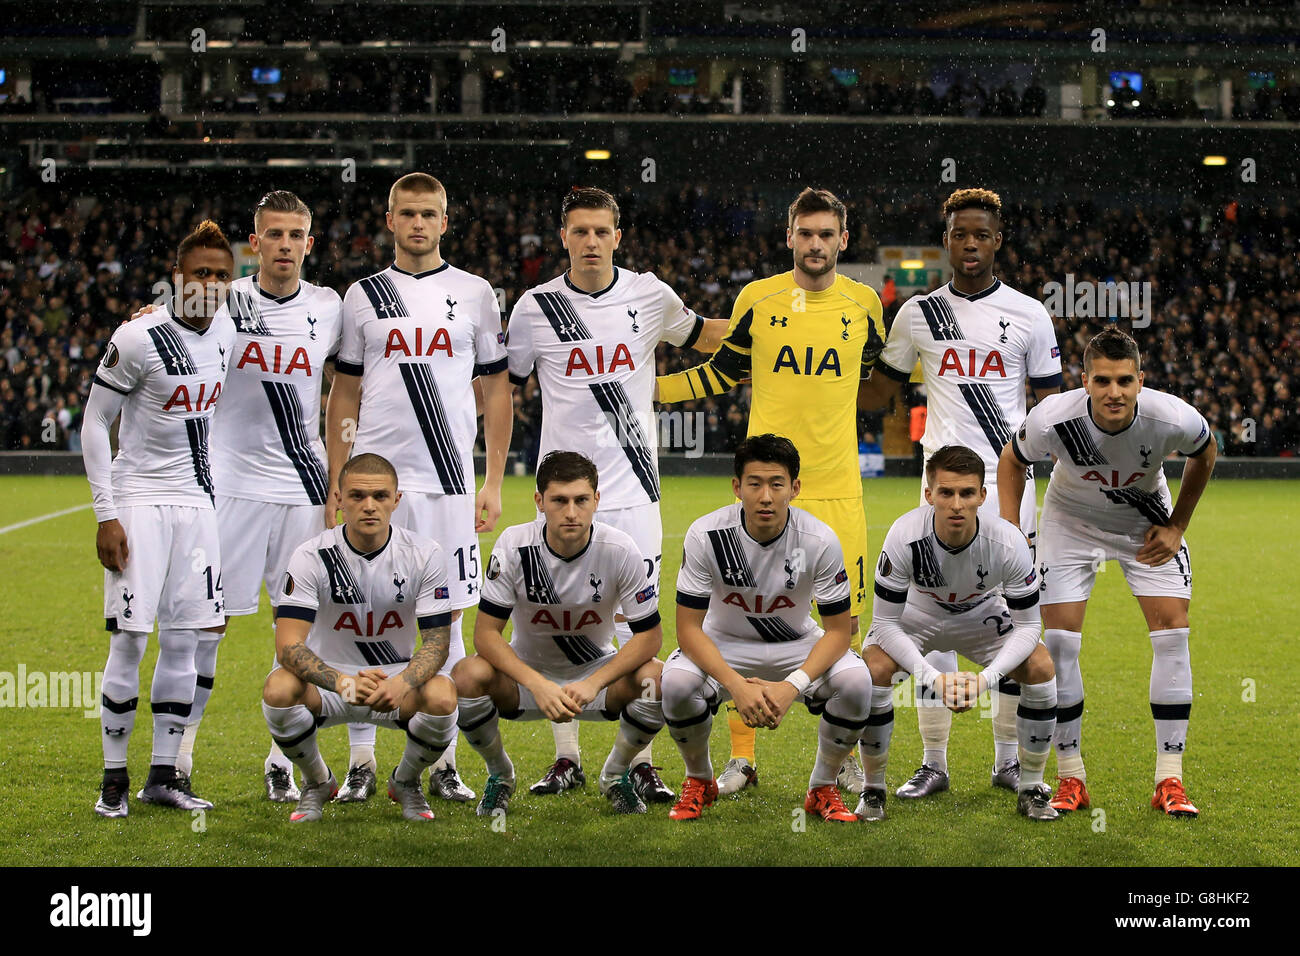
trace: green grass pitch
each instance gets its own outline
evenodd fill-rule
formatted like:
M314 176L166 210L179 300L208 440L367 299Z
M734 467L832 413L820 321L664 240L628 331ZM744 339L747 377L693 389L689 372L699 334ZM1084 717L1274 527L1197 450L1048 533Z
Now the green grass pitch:
M583 724L582 743L590 783L585 790L541 799L523 791L550 762L548 725L503 723L503 737L519 771L521 790L500 833L467 806L436 803L434 825L406 824L381 791L368 805L329 806L322 826L290 826L287 807L266 802L260 777L268 740L258 696L273 651L269 612L235 620L221 649L216 689L196 747L195 787L217 805L202 818L132 802L128 820L102 821L91 810L100 773L99 723L75 708L0 708L0 862L9 865L510 865L981 865L1296 865L1300 853L1290 789L1300 712L1294 676L1294 573L1300 562L1300 523L1294 481L1212 481L1189 532L1196 577L1191 627L1196 694L1185 770L1189 793L1203 813L1196 821L1169 820L1149 807L1154 763L1153 730L1147 702L1150 649L1141 615L1113 563L1100 577L1086 623L1082 664L1087 695L1084 738L1094 810L1038 826L1016 816L1012 795L989 788L992 741L988 722L973 711L955 720L950 756L953 790L918 804L890 798L888 820L877 826L801 823L799 813L815 746L815 720L797 706L778 731L759 734L760 787L721 801L696 824L674 824L660 806L645 817L616 818L596 791L593 778L613 737L613 725ZM0 534L0 672L99 671L107 651L102 618L102 573L95 556L93 513L84 510ZM692 518L732 500L726 478L692 477L664 479L664 652L674 647L673 594L683 535ZM87 503L90 490L80 477L7 477L0 480L8 506L1 526ZM917 501L914 478L864 482L871 547L878 547L890 522ZM919 763L920 746L912 707L898 706L888 780L891 792ZM150 716L144 699L129 755L134 790L144 780L150 740ZM530 480L507 478L502 527L531 517ZM669 786L680 787L683 766L670 739L661 734L654 747ZM342 728L322 734L322 750L340 775L348 754ZM458 760L468 783L481 791L484 764L462 740ZM398 734L379 733L381 777L396 763L403 742ZM725 720L717 721L712 747L717 768L728 756ZM142 671L142 698L147 696L155 646L152 640Z

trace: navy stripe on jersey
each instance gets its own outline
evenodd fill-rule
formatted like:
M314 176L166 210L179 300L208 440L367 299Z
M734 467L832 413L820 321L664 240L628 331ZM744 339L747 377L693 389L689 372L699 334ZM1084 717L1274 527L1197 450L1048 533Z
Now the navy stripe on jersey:
M977 600L964 602L948 602L936 601L937 606L950 613L957 614L963 613L972 610L999 592L988 592Z
M1164 526L1168 524L1170 516L1160 495L1130 487L1115 489L1102 489L1104 495L1111 501L1118 504L1131 506L1137 510L1155 526Z
M918 298L918 305L929 327L931 335L936 341L959 340L965 338L948 304L937 296L930 298Z
M984 384L969 384L963 383L958 385L959 390L980 426L996 455L1000 455L1003 449L1014 433L1005 420L990 387Z
M348 568L339 548L335 546L318 549L318 554L326 570L331 590L332 603L353 605L365 603L365 598L359 586Z
M525 585L527 601L535 604L556 605L561 603L541 554L540 547L536 545L528 545L519 548L520 563Z
M1105 464L1108 462L1096 445L1083 418L1076 418L1055 424L1053 427L1074 464L1082 466L1093 466Z
M163 363L167 375L192 375L198 374L193 360L179 335L172 326L161 324L149 328L148 332Z
M263 320L256 302L252 296L247 293L235 290L230 290L227 303L228 310L239 331L249 334L264 335L269 335L270 331Z
M707 532L723 582L730 587L751 588L756 586L751 572L740 544L737 529L733 527L713 529Z
M382 318L409 317L409 312L391 279L382 272L360 280L360 285L368 297L377 317Z
M656 453L645 437L639 420L619 381L589 383L589 387L619 439L624 452L650 501L655 502L660 501L660 489L656 466Z
M392 644L387 641L355 641L355 645L368 664L373 666L390 665L406 662L410 659L401 657Z
M93 383L109 389L123 395L131 395L130 391L121 388L105 380L96 374L92 378Z
M928 588L943 587L946 583L928 537L909 543L912 557L912 576L917 585Z
M297 470L311 504L325 504L328 492L328 483L325 467L316 455L302 422L302 410L296 388L288 383L268 381L262 381L286 456Z
M593 662L605 656L605 652L601 651L591 640L582 635L568 635L558 634L553 637L559 649L572 664L583 664Z
M591 335L566 295L556 292L535 293L535 298L560 342L571 342L590 339Z
M193 468L196 480L201 489L214 501L209 455L209 418L192 418L185 420L187 436L190 448Z
M781 617L762 617L746 616L746 619L765 642L772 643L779 643L793 641L799 639L803 636Z
M445 494L467 494L467 488L461 460L456 448L431 369L426 365L418 363L399 363L399 367L429 452Z

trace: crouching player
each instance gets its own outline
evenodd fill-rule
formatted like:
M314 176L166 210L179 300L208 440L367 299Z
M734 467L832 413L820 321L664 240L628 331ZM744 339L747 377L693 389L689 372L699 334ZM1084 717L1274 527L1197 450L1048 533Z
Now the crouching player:
M619 720L619 731L600 775L599 787L620 814L647 812L629 774L630 761L649 744L664 722L659 699L661 629L655 586L647 583L639 547L628 534L593 519L599 502L596 465L578 452L554 451L544 457L537 468L535 502L545 520L508 527L496 542L486 570L474 632L475 655L459 661L453 672L459 696L460 728L469 744L484 758L489 775L477 812L484 817L507 809L516 784L515 769L505 751L499 731L499 717L564 722L593 719ZM613 645L615 615L621 607L633 636L616 651ZM509 644L502 633L511 618L514 630Z
M361 454L346 462L338 478L344 523L301 544L291 558L276 611L277 666L263 685L263 710L272 738L302 773L301 796L291 822L319 821L323 806L339 789L317 746L317 728L362 721L405 730L408 739L401 761L390 776L387 791L409 821L431 821L434 816L421 790L420 774L436 762L456 734L456 696L451 677L439 674L448 657L451 619L444 555L436 542L390 524L400 497L394 466L376 454ZM414 648L418 629L422 646Z
M860 657L850 650L850 590L839 541L828 525L789 503L799 493L799 452L788 438L766 434L748 437L736 450L732 491L741 500L695 520L688 531L677 586L677 632L680 648L668 657L662 677L664 715L687 769L681 796L669 815L673 820L694 820L719 796L708 749L714 712L730 698L747 726L775 729L798 697L820 718L816 759L804 808L826 820L854 822L835 785L839 769L865 728L871 699L870 676ZM816 599L823 627L814 622L809 611Z
M951 445L939 449L926 463L926 503L895 520L886 537L876 571L872 626L864 646L874 685L870 719L862 738L861 752L867 783L856 812L862 820L877 821L885 818L885 772L892 726L892 679L899 669L911 674L955 713L969 709L981 694L1008 676L1022 685L1016 720L1020 766L1017 811L1033 820L1057 819L1043 775L1056 718L1056 683L1051 656L1040 641L1039 584L1026 538L1017 526L1000 518L982 518L976 513L986 498L984 458L965 446ZM965 672L939 674L924 657L935 651L956 651L984 667L978 676Z

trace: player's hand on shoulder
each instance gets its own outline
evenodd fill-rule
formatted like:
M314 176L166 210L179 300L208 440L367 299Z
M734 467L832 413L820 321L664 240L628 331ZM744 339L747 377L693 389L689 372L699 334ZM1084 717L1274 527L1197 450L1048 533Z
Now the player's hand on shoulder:
M540 710L546 718L554 722L568 722L581 713L582 708L571 700L561 687L552 681L543 679L535 686L529 688L532 692Z
M117 518L99 523L96 538L97 555L102 565L108 570L115 573L121 573L126 567L129 551L125 530Z
M145 305L130 315L128 319L123 322L123 324L134 320L157 311L164 307L156 303L150 303Z
M1181 547L1183 538L1181 530L1174 526L1152 526L1146 533L1143 546L1135 556L1138 562L1154 567L1160 566L1171 560Z

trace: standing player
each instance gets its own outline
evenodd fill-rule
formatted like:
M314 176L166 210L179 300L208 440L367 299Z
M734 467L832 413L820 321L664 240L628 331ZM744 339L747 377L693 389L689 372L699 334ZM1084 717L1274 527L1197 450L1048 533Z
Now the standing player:
M393 523L439 542L447 561L453 613L447 670L464 655L461 610L476 603L481 580L476 532L492 530L501 512L501 485L513 416L499 308L489 283L442 260L438 247L447 226L447 195L440 181L425 173L409 173L396 181L390 191L387 224L395 237L395 264L354 284L343 297L343 339L327 407L327 447L331 472L336 474L351 453L377 452L391 458L405 490ZM445 800L470 801L476 796L461 781L455 769L455 740L430 775L430 791ZM484 485L475 497L472 451L477 431L473 378L478 377L484 399L484 430L487 458Z
M652 405L656 346L662 341L707 352L716 349L727 323L695 315L668 285L651 273L637 273L615 267L612 260L621 238L616 198L601 189L573 188L564 198L561 211L561 241L571 257L568 272L523 294L511 312L507 345L511 382L521 387L535 368L544 403L540 455L557 450L578 450L595 463L604 485L599 516L602 523L624 531L637 543L645 568L645 587L658 589L662 544L657 447ZM556 746L556 762L530 790L535 793L556 793L583 784L576 722L552 723ZM648 749L634 760L632 777L642 798L665 803L674 797L656 773ZM625 620L615 624L620 644L632 638Z
M804 807L827 820L851 822L856 818L845 806L836 785L837 773L865 728L871 703L871 676L860 658L850 649L850 588L837 535L823 522L789 503L800 493L800 456L789 438L763 434L743 440L735 453L732 491L741 500L699 518L688 528L677 586L677 633L680 647L665 662L662 679L664 716L683 758L687 775L671 819L695 820L720 794L708 752L713 712L730 698L748 727L776 728L797 698L814 714L820 714L817 752ZM825 630L814 622L809 611L815 599Z
M1179 397L1144 388L1138 346L1131 337L1111 326L1092 338L1084 352L1084 386L1036 405L1002 453L1000 491L1003 515L1014 510L1026 466L1051 454L1057 458L1044 500L1040 554L1045 637L1061 681L1061 704L1054 738L1061 781L1051 805L1064 812L1090 806L1080 748L1083 686L1078 663L1085 612L1098 567L1097 555L1118 561L1147 622L1153 653L1149 699L1156 730L1155 792L1151 804L1174 816L1193 817L1199 812L1186 796L1181 774L1193 691L1189 648L1190 556L1183 535L1213 470L1218 450L1203 416ZM1177 503L1173 506L1161 462L1174 451L1188 456Z
M289 819L293 822L320 821L324 803L338 792L337 782L318 751L316 729L348 720L404 729L407 739L403 757L388 779L388 793L408 821L427 822L434 817L421 790L420 776L456 737L456 699L451 678L438 674L449 656L450 622L446 565L437 543L390 524L401 498L392 464L378 455L362 454L345 463L339 475L344 523L301 543L290 559L277 610L276 640L278 664L269 674L263 689L263 712L273 738L304 775L301 799ZM422 645L415 649L417 631Z
M83 456L99 525L95 545L105 572L105 618L111 641L104 673L101 719L105 772L95 812L108 818L128 815L127 748L136 717L140 666L149 633L157 618L159 651L151 692L155 736L150 771L139 800L189 810L210 808L212 804L195 796L175 770L180 741L195 698L195 650L203 632L218 632L223 625L220 552L209 460L209 425L222 390L234 343L233 327L211 324L235 269L230 245L215 222L205 221L178 244L174 277L176 290L170 307L116 329L93 380L83 423ZM120 411L119 454L112 458L109 429Z
M922 445L927 458L944 445L960 445L976 449L984 459L986 477L998 475L998 459L1014 424L1025 417L1027 382L1038 401L1059 391L1061 380L1060 357L1051 318L1041 303L1008 287L992 275L996 254L1002 243L1000 196L986 189L956 190L943 205L945 228L943 240L953 271L952 281L934 292L907 300L895 318L876 374L863 389L858 402L864 408L885 408L909 378L919 359L929 403ZM947 748L952 718L949 710L918 695L918 722L924 747L922 766L896 793L901 798L919 798L948 789ZM1017 722L1018 686L1010 678L1001 683L992 722L995 745L992 785L1018 791ZM1030 475L1021 500L1019 525L1034 548L1037 495ZM957 671L956 653L932 651L927 660L939 672ZM992 482L981 513L989 519L998 516L998 489Z
M751 376L754 384L747 434L773 433L792 437L805 464L801 508L828 524L839 538L850 577L851 633L856 635L866 592L867 549L854 396L885 344L881 302L875 290L836 272L838 256L848 244L847 208L833 193L809 188L800 193L788 210L787 246L793 250L793 271L746 284L736 300L725 340L709 363L658 380L658 402L673 403L724 393ZM753 731L733 709L730 719L732 753L717 784L724 795L757 783ZM862 775L851 753L845 765L844 786L860 791Z
M552 452L537 467L535 502L544 520L513 526L503 531L492 552L475 626L475 655L462 660L455 669L462 732L486 763L489 775L477 813L485 817L506 809L515 787L515 770L501 742L498 716L566 722L583 719L619 719L619 732L599 778L599 787L620 814L647 812L631 776L631 762L663 725L658 686L662 666L656 657L663 641L655 586L647 583L640 550L630 536L594 518L600 498L596 466L577 452ZM622 608L633 636L616 651L613 645L615 612ZM513 620L513 638L507 645L503 633L508 620Z
M234 322L235 344L223 398L212 423L212 468L222 559L226 617L256 614L263 581L274 607L278 602L285 569L295 548L320 530L328 493L328 475L320 432L321 387L325 363L339 349L341 302L336 292L300 280L302 264L313 245L310 208L291 192L279 190L265 194L254 211L254 231L248 240L259 261L257 274L232 281L226 303L213 320L220 326ZM177 772L189 776L195 737L214 684L218 644L225 631L202 632L195 657L197 680L193 709L181 743ZM267 796L275 802L295 802L299 796L292 779L292 765L273 743L264 768ZM364 725L373 747L373 727Z
M885 773L893 721L893 679L898 669L914 675L918 685L929 689L952 711L968 710L983 692L1011 673L1023 685L1016 716L1020 768L1017 811L1033 820L1055 820L1059 814L1051 806L1043 776L1056 716L1056 684L1051 657L1039 639L1038 583L1030 548L1017 525L978 513L987 495L982 455L964 446L944 446L932 455L926 465L926 504L900 516L887 533L875 574L875 602L864 654L874 682L871 718L861 739L867 780L856 814L865 821L885 819ZM933 649L962 654L984 667L980 674L938 672L923 655Z

